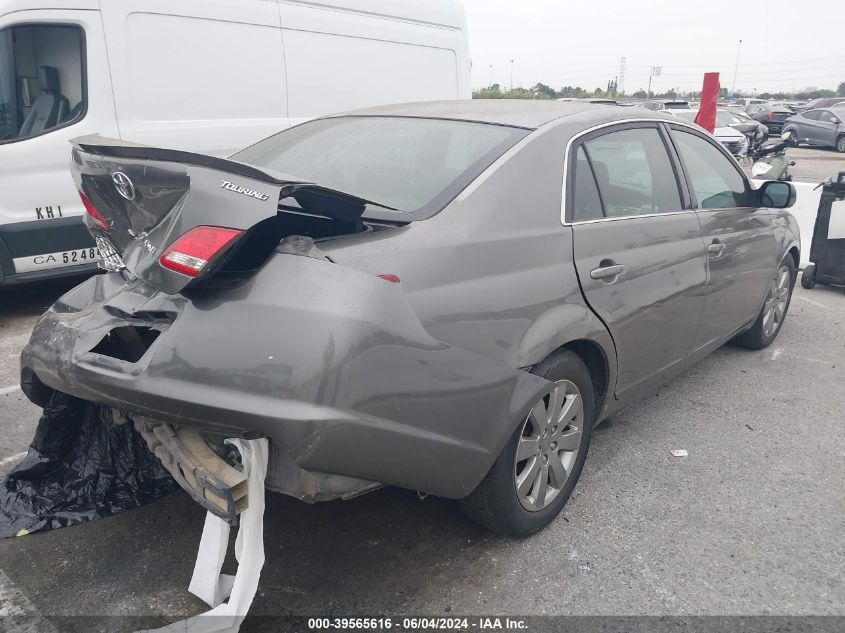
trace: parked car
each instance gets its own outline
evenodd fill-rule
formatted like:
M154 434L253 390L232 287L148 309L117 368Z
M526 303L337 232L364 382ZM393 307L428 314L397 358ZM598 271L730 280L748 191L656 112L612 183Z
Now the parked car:
M255 0L152 3L141 0L64 0L58 4L39 0L0 0L0 285L96 271L94 243L82 223L83 208L67 174L68 140L79 135L98 133L222 157L283 128L329 112L402 101L465 98L470 96L469 60L463 7L455 0L415 0L399 3L382 3L377 11L356 0L318 0L301 3Z
M830 98L818 98L810 101L795 109L799 112L821 108L828 108L838 104L845 103L845 97L834 97Z
M784 131L791 131L795 133L799 143L810 145L835 148L840 152L845 152L845 107L845 103L840 106L834 106L830 108L809 110L799 113L789 118L784 125Z
M779 134L783 127L784 121L795 114L787 108L758 104L755 105L749 105L745 110L751 117L764 125L768 128L770 134Z
M732 114L717 110L716 117L716 126L712 135L721 143L734 155L742 154L747 148L747 136L743 133L731 127L730 123L735 120ZM694 123L699 111L691 110L668 110L667 112L687 121Z
M743 111L738 111L725 108L717 110L717 123L728 126L742 133L749 138L755 138L760 142L765 141L768 136L768 128L764 125L751 117Z
M743 98L739 98L734 101L733 104L744 108L750 105L767 104L768 100L760 98L744 97Z
M775 340L788 310L800 248L797 224L787 210L796 196L790 183L768 181L755 190L726 149L695 125L658 113L577 103L474 100L394 105L320 118L280 132L224 160L92 136L76 139L70 164L108 273L89 279L60 298L38 321L21 358L23 391L41 406L55 390L112 407L153 437L176 479L213 513L231 518L237 510L231 493L215 474L232 468L235 455L221 443L232 435L267 436L272 444L266 487L310 502L352 496L386 484L458 499L468 515L492 530L523 537L550 523L566 503L583 469L593 426L729 341L758 350Z
M656 111L678 109L687 110L692 109L687 101L679 100L649 100L640 105L647 109Z

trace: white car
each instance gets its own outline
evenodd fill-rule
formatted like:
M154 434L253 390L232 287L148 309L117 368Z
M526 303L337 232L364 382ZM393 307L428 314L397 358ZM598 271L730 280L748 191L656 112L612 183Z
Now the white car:
M723 110L717 110L716 117L716 127L712 135L729 150L734 155L743 155L747 150L747 137L742 133L734 129L730 126L733 121L733 115ZM691 122L694 122L698 114L698 110L665 110L664 112L674 115Z

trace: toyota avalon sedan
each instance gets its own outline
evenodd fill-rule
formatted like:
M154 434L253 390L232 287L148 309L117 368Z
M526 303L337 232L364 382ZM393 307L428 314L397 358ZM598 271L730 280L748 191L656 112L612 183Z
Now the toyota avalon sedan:
M784 325L801 248L796 222L786 210L796 197L790 183L769 182L754 190L727 150L699 127L660 113L576 103L477 100L395 105L324 117L295 126L224 159L94 137L75 139L71 166L106 273L73 288L43 315L22 355L22 385L30 400L43 406L55 391L113 408L116 419L131 420L182 486L205 508L231 521L249 501L238 488L238 457L225 437L268 437L272 446L266 488L309 502L351 497L387 484L455 499L475 521L504 534L523 537L549 524L565 505L583 469L595 425L729 341L756 351L770 344Z

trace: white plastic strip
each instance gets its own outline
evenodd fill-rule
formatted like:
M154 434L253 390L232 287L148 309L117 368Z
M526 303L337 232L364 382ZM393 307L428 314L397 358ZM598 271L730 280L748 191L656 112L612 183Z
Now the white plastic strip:
M153 631L143 631L138 633L236 633L248 611L257 591L261 570L265 561L263 535L263 517L265 505L265 480L268 462L268 439L253 440L230 439L225 441L239 450L248 480L248 507L240 514L240 526L235 544L235 556L239 566L235 576L220 573L228 546L229 528L225 521L209 513L206 517L193 575L189 590L214 608L204 613Z

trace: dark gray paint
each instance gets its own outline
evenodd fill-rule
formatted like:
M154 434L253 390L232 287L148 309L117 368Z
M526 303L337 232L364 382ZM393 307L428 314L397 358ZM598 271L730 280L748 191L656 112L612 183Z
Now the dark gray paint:
M551 384L524 371L564 344L585 340L606 359L603 380L610 387L597 404L600 420L713 350L746 325L712 331L712 342L694 349L716 270L706 259L696 212L571 225L561 223L565 157L573 139L586 130L625 119L667 121L665 116L604 107L457 102L453 118L534 123L541 127L510 149L438 215L402 228L322 242L318 247L334 261L276 252L250 280L235 288L167 294L174 287L146 267L146 279L125 282L117 272L91 279L67 294L43 316L22 356L23 386L32 399L39 400L38 379L49 386L146 416L227 434L258 432L270 436L274 447L268 487L310 500L330 498L365 487L372 480L456 498L476 487L516 426ZM189 205L195 195L207 205L208 223L246 225L266 211L249 208L253 201L212 195L213 182L223 174L208 168L111 158L113 164L135 169L167 169L177 181L190 169ZM787 212L762 212L772 228L748 239L774 243L768 271L762 257L735 258L722 283L733 288L738 282L762 304L762 277L799 241L795 222ZM144 358L134 365L89 352L109 329L124 322L147 323L163 331ZM579 286L579 277L608 257L625 258L626 273L616 283ZM450 116L443 103L395 107L402 116ZM389 284L375 275L398 274L402 285ZM719 216L704 223L718 232ZM735 217L721 217L736 232ZM156 322L150 313L170 313ZM738 234L737 250L746 244Z

